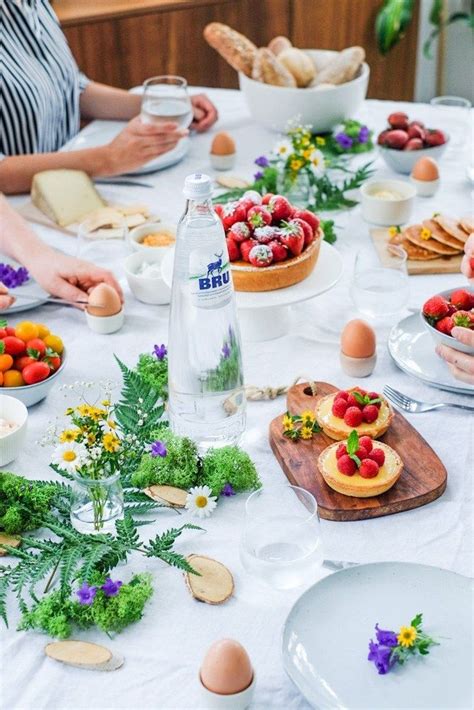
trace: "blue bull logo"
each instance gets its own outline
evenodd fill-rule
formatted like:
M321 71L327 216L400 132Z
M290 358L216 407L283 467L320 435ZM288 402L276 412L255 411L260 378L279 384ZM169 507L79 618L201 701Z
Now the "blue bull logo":
M222 273L223 265L222 261L223 251L219 254L215 254L217 261L209 263L207 266L207 276L199 278L199 290L207 290L221 287L229 283L230 279L230 272L227 270ZM217 275L214 273L217 272Z

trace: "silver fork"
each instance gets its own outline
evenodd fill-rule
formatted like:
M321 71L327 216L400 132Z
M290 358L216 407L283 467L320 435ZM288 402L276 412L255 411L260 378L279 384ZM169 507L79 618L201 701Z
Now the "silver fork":
M383 392L386 397L401 410L412 413L417 413L446 408L453 408L471 411L474 411L474 406L465 405L453 403L427 403L416 400L388 386L384 386Z

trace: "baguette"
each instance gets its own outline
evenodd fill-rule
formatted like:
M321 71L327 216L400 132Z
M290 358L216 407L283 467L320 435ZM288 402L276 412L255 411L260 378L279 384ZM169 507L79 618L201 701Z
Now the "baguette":
M303 88L307 86L316 76L316 69L311 59L304 51L293 47L283 50L278 56L278 60L283 64L294 77L298 87Z
M268 48L261 48L257 50L252 72L252 78L257 81L277 86L288 87L295 88L297 86L295 78L291 73Z
M342 84L352 80L356 75L361 65L365 58L365 50L361 47L355 46L342 50L336 58L321 69L313 83L314 86L324 83L337 84Z
M242 72L248 76L251 76L255 57L257 50L256 46L247 38L230 27L222 23L214 22L206 26L203 33L204 37L210 46L214 48L236 71Z
M269 42L268 47L273 53L276 57L283 51L292 47L292 43L287 37L283 36L276 36Z

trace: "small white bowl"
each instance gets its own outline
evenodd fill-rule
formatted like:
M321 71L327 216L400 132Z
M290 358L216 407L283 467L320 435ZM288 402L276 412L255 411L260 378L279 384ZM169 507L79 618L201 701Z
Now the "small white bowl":
M153 223L149 223L136 227L130 231L129 238L130 245L134 251L153 252L161 255L162 259L170 247L174 247L174 242L168 246L160 247L156 247L148 246L142 243L142 239L147 235L155 232L166 231L171 232L175 238L176 236L176 226L170 223L157 222Z
M434 195L438 189L440 183L440 179L430 180L419 180L410 175L410 181L416 189L418 196L425 197L430 197Z
M421 158L426 157L430 157L438 161L447 148L449 141L449 135L444 131L447 141L439 146L434 146L417 150L409 151L399 150L380 145L378 146L380 153L388 166L396 172L403 174L410 174L416 162Z
M382 180L374 179L366 182L360 187L362 214L365 220L370 223L382 226L400 225L407 222L410 216L413 206L416 191L415 187L406 181L392 179ZM401 197L397 199L386 199L378 197L373 194L380 191L393 191L399 193Z
M52 388L56 380L62 376L64 370L66 359L66 349L64 349L61 355L61 364L59 368L45 380L31 385L26 385L19 387L6 387L2 388L5 393L21 401L26 407L30 407L44 399Z
M233 153L224 155L219 155L210 153L210 162L213 169L223 171L232 169L235 166L237 154Z
M0 394L0 418L17 425L17 428L5 436L0 436L0 466L5 466L14 460L19 454L21 450L25 439L27 428L28 412L24 403L17 398L9 395Z
M251 684L245 689L238 693L226 695L215 693L207 689L203 684L199 675L199 684L201 689L202 707L211 710L246 710L251 704L255 689L256 683L256 676L254 672Z
M96 316L89 314L86 309L85 312L87 323L90 329L94 332L102 335L111 334L119 330L122 326L124 322L124 308L122 307L121 311L111 316Z
M474 355L474 348L459 341L453 337L439 331L429 323L423 314L422 309L420 310L420 316L424 326L431 336L436 344L440 344L445 345L453 349L466 353L470 355ZM449 300L451 295L454 291L460 289L449 289L436 294L441 296L448 300ZM465 290L472 290L468 288Z
M150 248L146 252L142 251L130 255L125 259L124 266L127 281L134 296L141 302L153 305L164 305L170 303L170 296L171 292L169 287L164 280L161 271L162 255L159 253L154 253L154 249ZM144 264L158 264L160 273L160 278L153 278L137 274L138 269Z

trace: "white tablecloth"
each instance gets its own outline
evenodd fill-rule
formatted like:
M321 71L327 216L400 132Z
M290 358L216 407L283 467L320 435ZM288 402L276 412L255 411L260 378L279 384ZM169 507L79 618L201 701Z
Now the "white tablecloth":
M125 655L125 667L111 674L86 672L56 664L44 656L45 635L15 631L16 611L11 604L11 629L2 629L0 676L2 682L1 707L14 709L145 708L199 708L197 672L204 653L213 640L228 636L239 640L247 648L258 676L253 708L308 708L307 704L283 671L280 647L281 628L290 608L302 590L279 592L259 586L242 568L237 551L246 495L220 501L214 515L205 522L206 533L185 533L176 546L181 553L197 552L217 558L230 567L235 577L235 596L223 606L207 606L191 599L180 573L155 560L136 559L113 574L127 580L133 569L153 572L155 592L142 621L111 640L95 631L75 636L100 642ZM321 522L325 558L363 562L394 560L427 563L472 576L472 529L473 418L455 410L442 414L435 412L408 417L447 465L448 487L442 498L422 509L363 522ZM290 383L298 374L347 386L353 383L339 368L338 341L341 325L356 314L347 289L355 251L370 240L358 208L335 217L341 228L336 246L344 258L344 275L336 289L296 309L290 333L282 339L260 343L244 343L245 376L248 384L275 385ZM152 350L153 344L167 341L168 308L140 305L127 290L126 323L121 331L111 336L97 336L87 329L83 313L50 305L28 315L45 322L63 337L69 350L64 382L118 376L112 354L133 365L140 352ZM190 154L180 165L143 179L156 185L156 190L125 187L113 189L122 201L144 201L165 218L176 219L183 209L182 185L185 176L195 170L210 171L208 153L212 135L193 136ZM457 110L451 110L447 127L452 140L441 162L441 188L434 198L417 201L414 220L441 210L458 216L469 211L471 191L464 175L466 121ZM238 165L232 173L251 177L254 157L268 152L276 137L254 125L237 91L208 91L218 106L220 119L214 130L228 130L238 142ZM64 394L56 388L46 400L31 410L25 452L8 468L29 478L47 479L55 476L48 467L49 451L36 445L50 419L64 410ZM264 483L285 479L268 445L267 432L269 421L286 408L283 400L248 405L248 426L242 444L254 460ZM386 328L378 339L378 365L368 382L370 389L380 391L386 382L421 399L467 401L465 397L438 392L400 372L386 350ZM436 127L441 121L431 106L368 101L358 116L378 133L390 111L400 109ZM434 292L466 282L461 275L410 277L410 305L415 307ZM145 538L185 520L173 512L158 513L156 522L140 531ZM41 236L64 250L74 252L75 240L38 227ZM391 174L374 152L379 176Z

